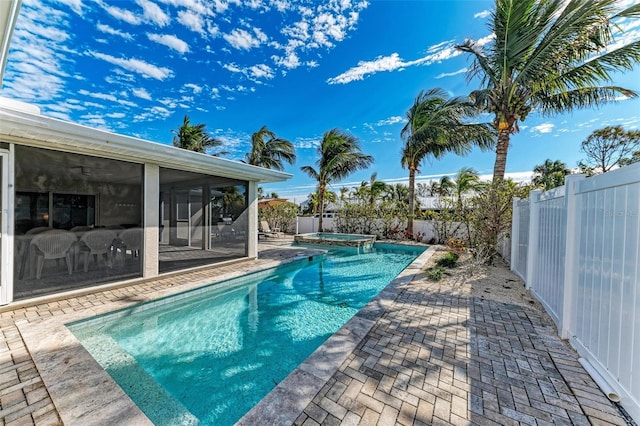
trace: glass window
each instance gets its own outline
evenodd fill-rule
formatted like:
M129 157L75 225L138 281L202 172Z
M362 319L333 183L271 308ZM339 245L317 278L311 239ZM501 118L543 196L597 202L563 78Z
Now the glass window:
M18 299L134 278L142 275L143 234L142 209L143 166L139 164L31 147L15 146L15 233L14 298Z
M161 193L159 203L161 221L160 228L160 240L159 269L161 273L210 264L218 262L247 256L248 236L248 213L247 182L196 173L160 168Z

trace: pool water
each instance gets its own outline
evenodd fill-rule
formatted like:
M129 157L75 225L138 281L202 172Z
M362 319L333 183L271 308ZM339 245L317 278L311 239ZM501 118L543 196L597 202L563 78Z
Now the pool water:
M158 425L191 424L222 425L235 423L418 256L425 248L375 244L375 248L365 253L354 249L331 248L326 255L292 263L272 270L244 277L68 325L71 330L91 354L153 422Z

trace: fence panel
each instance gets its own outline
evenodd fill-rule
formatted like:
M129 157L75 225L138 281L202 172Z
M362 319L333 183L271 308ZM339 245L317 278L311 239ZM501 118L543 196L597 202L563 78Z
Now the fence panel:
M529 235L530 201L527 199L525 200L518 200L515 206L514 217L518 222L516 229L512 234L512 244L514 245L513 256L511 260L511 267L514 272L524 280L526 280L527 272L527 259Z
M556 322L562 335L569 338L582 357L587 359L610 388L620 396L622 405L636 421L640 421L640 164L635 164L602 175L585 179L579 176L568 176L567 186L539 195L532 191L529 206L521 201L514 202L514 218L512 248L512 269L522 277Z
M637 421L640 417L640 165L634 167L630 166L580 183L576 198L579 207L580 233L574 249L578 250L579 272L575 284L575 306L571 328L572 342L581 354L585 356L622 397L622 404Z
M566 218L565 187L563 186L542 194L535 208L539 209L539 228L533 232L538 232L538 246L532 249L537 250L534 265L535 271L533 275L534 282L530 283L531 289L545 307L556 324L560 326L563 314L564 288L565 243L566 235Z

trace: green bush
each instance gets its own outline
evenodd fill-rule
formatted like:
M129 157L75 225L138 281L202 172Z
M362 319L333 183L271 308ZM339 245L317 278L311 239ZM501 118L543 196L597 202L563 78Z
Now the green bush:
M443 267L439 266L434 266L436 267L428 268L426 271L426 275L429 280L434 281L440 281L445 273L445 269Z
M445 255L436 262L437 265L444 268L453 268L457 266L457 261L459 257L457 253L451 252L447 252Z

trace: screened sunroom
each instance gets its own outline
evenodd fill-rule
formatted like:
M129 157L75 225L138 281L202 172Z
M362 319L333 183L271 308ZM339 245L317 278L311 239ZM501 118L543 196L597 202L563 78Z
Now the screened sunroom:
M237 162L86 127L43 116L36 107L0 98L0 166L2 214L0 220L1 229L0 304L100 285L129 282L156 277L163 274L257 256L257 183L287 180L290 175Z

